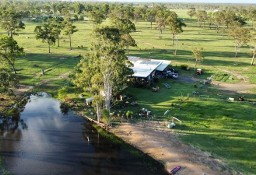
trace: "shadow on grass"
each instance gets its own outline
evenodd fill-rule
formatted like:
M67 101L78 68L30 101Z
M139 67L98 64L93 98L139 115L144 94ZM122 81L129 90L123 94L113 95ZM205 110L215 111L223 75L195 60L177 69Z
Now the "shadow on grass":
M177 55L174 55L174 49L157 49L153 47L152 49L144 49L136 50L132 49L128 50L133 53L130 55L137 56L143 58L163 59L170 60L176 60L180 62L186 62L189 60L193 61L192 55L192 51L178 49L177 51ZM241 66L246 66L248 65L250 60L250 56L246 53L244 52L238 53L238 57L234 59L234 52L221 52L223 51L217 52L219 51L213 52L209 52L205 51L207 52L203 52L205 59L204 64L206 63L209 65L213 66L232 65L235 63L240 65ZM241 58L240 57L248 57L248 64L244 62L238 61L236 60ZM221 59L211 59L211 57L225 58L225 60Z

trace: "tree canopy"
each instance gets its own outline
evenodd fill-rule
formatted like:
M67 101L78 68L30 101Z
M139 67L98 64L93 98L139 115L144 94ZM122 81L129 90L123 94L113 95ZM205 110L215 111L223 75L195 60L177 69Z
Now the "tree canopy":
M16 75L15 62L17 57L23 55L24 53L23 49L21 46L20 48L18 44L13 38L6 36L2 35L1 37L0 35L0 60L1 60L6 63L6 64L10 66L10 67Z

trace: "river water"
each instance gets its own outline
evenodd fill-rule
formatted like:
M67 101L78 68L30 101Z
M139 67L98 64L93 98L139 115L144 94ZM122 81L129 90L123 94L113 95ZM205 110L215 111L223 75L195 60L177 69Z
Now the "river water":
M0 156L4 157L6 168L12 173L18 175L134 175L155 175L167 174L162 166L161 166L153 160L147 157L138 157L133 154L125 147L121 145L113 143L99 134L96 129L92 127L90 123L83 118L76 115L71 111L64 115L60 109L60 102L50 97L41 97L32 95L26 105L24 110L17 120L8 121L0 120Z

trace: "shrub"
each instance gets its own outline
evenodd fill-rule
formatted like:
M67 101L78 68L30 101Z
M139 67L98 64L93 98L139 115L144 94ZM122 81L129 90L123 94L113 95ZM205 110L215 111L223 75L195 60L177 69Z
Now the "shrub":
M184 64L180 65L180 68L183 70L189 70L190 69L188 65Z
M105 108L102 112L102 122L106 124L110 123L109 122L110 114L108 110L106 109Z

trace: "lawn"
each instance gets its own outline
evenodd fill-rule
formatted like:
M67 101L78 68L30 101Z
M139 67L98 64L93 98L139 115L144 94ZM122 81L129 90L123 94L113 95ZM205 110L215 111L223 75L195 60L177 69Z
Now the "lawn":
M211 153L215 157L224 159L231 166L247 174L253 174L256 170L256 154L254 150L256 143L256 121L255 117L256 111L255 105L247 102L238 102L230 103L225 100L229 97L229 94L222 93L215 88L206 86L199 89L195 89L193 84L175 80L165 79L159 82L160 90L157 94L149 89L140 89L129 87L127 93L132 94L138 102L140 106L151 110L155 116L155 120L164 120L169 121L173 115L182 120L182 125L176 128L177 132L181 133L181 139L185 142L193 145ZM212 75L220 82L236 83L241 81L241 76L244 76L246 81L251 83L256 84L256 70L255 66L250 66L251 57L249 47L245 46L241 48L237 58L234 58L234 44L230 37L225 33L216 33L216 31L208 28L199 28L193 19L189 19L184 11L176 11L180 14L187 26L179 37L178 45L173 46L168 28L161 34L155 28L151 30L149 22L136 22L137 32L132 34L137 43L138 47L130 48L127 52L128 55L140 56L144 58L167 59L172 61L172 65L184 76L194 76L193 68L189 71L180 71L180 64L186 64L192 68L194 67L194 60L191 55L191 51L193 47L198 47L203 48L204 60L198 67L202 68L206 73L198 79L203 79ZM33 23L26 20L26 29L21 32L18 36L14 36L20 46L25 48L26 55L21 58L17 59L16 65L21 84L34 86L41 82L46 82L36 87L36 91L46 91L56 95L58 90L68 84L68 79L63 77L71 72L80 59L79 55L85 55L92 41L91 32L93 27L92 23L88 21L78 22L73 23L77 26L78 30L72 37L73 50L69 50L68 40L67 36L61 36L60 47L53 46L51 50L52 53L48 54L47 44L35 39L34 28L40 23ZM247 94L243 94L247 99L256 100L255 90ZM169 83L172 87L168 90L161 84L165 82ZM170 108L170 114L163 117L163 113ZM200 95L193 96L192 91L200 91ZM175 48L178 48L177 55L173 55ZM235 98L242 94L234 94ZM41 75L44 69L45 74ZM76 96L72 93L72 97Z

